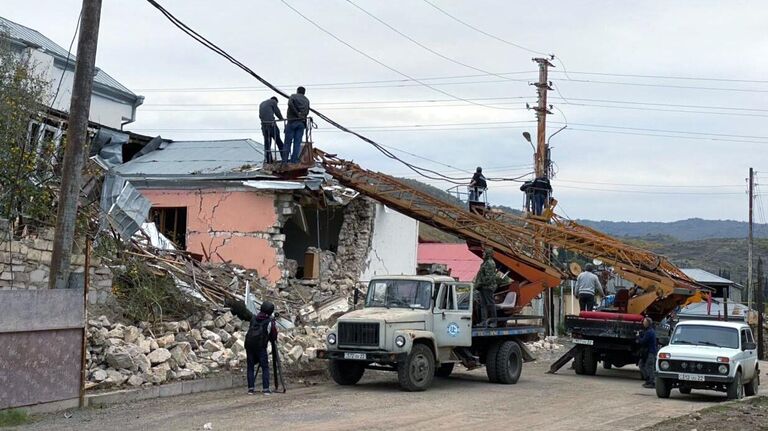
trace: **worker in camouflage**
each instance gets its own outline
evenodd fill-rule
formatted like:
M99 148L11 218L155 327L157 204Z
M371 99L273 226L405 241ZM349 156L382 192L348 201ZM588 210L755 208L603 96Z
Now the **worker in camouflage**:
M475 286L479 296L481 317L482 321L486 322L490 319L496 319L496 308L493 296L498 286L496 275L497 271L492 249L488 248L484 252L484 259L479 271L475 278ZM495 325L495 321L491 320L492 326Z

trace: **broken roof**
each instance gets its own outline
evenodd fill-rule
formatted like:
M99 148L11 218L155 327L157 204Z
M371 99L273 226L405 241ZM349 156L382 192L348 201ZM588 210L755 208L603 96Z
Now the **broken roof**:
M50 54L60 60L66 61L69 55L70 68L74 68L76 57L65 49L47 37L35 30L16 23L0 16L0 34L7 33L11 40L27 46L38 48ZM137 95L101 69L97 68L95 70L94 83L123 94L133 99L138 99Z
M158 149L114 168L115 173L127 179L227 179L272 178L272 176L261 170L264 159L263 151L260 144L250 139L234 139L231 140L183 141L163 142Z

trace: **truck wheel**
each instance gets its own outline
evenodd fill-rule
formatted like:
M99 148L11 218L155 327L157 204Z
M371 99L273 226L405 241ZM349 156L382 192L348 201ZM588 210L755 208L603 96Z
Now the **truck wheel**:
M522 368L522 352L518 343L514 341L504 341L501 345L495 358L496 364L497 379L499 383L506 384L515 384L518 380L521 374Z
M755 375L751 381L746 386L745 384L744 391L746 396L754 396L758 394L759 388L759 381L758 372L756 369L755 374Z
M365 371L365 364L360 362L343 360L337 360L331 359L329 365L329 369L332 379L338 384L343 386L354 385L361 379Z
M582 350L583 360L583 374L588 375L595 375L597 368L597 356L592 348L587 347Z
M731 400L743 398L744 394L744 386L742 380L742 376L741 371L737 371L734 378L732 382L728 384L727 389L727 399Z
M671 393L672 384L669 380L659 377L655 377L655 387L656 393L658 398L669 398Z
M500 341L492 344L488 349L486 353L486 369L487 375L489 382L494 383L498 383L497 363L496 359L501 345Z
M577 375L581 375L585 374L584 369L584 357L583 353L585 349L584 347L580 347L577 351L574 357L574 370Z
M398 380L400 385L403 390L412 392L417 391L424 391L430 386L434 378L435 370L435 359L430 348L423 344L415 344L404 362L398 364Z
M437 377L446 378L450 376L454 368L455 364L453 363L445 363L438 367L435 371L435 376Z

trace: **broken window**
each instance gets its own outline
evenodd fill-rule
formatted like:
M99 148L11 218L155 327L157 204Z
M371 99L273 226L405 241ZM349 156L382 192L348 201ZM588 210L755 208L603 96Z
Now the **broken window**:
M172 241L181 249L186 249L187 207L162 207L160 208L151 208L149 216L150 220L154 222L159 232Z
M301 206L283 226L282 233L286 236L283 250L286 258L294 260L298 263L297 277L302 278L304 274L305 254L310 247L328 251L337 252L339 236L344 218L343 208L339 207L318 208L309 206Z

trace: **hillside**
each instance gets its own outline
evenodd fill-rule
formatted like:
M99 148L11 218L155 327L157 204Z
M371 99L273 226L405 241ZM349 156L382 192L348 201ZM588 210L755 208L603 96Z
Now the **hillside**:
M576 220L580 223L611 235L621 237L642 237L648 235L666 235L681 241L689 241L716 238L746 238L748 233L748 223L731 220L706 220L698 218L692 218L671 222L622 222L606 221ZM761 225L757 224L754 228L754 237L759 238L768 238L768 225Z

